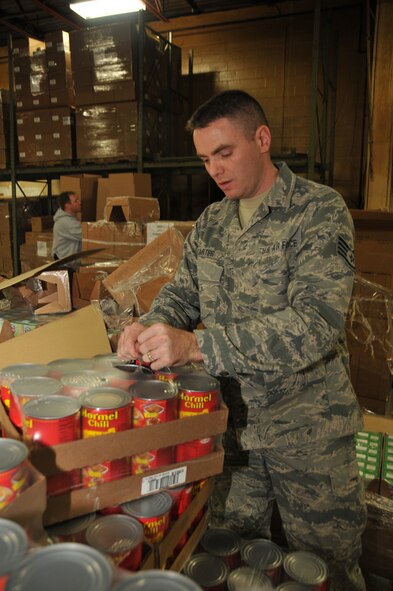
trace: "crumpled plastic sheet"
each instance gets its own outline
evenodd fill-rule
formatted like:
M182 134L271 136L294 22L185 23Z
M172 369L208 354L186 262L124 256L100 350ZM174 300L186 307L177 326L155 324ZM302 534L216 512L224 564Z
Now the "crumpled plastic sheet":
M393 293L381 285L369 281L356 275L347 318L347 331L357 342L361 344L371 357L375 358L375 349L382 350L386 356L387 361L391 371L393 374Z

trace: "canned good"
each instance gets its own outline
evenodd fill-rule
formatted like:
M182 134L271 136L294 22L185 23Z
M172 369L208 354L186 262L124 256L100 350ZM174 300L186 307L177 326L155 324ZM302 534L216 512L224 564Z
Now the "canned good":
M127 363L122 359L115 353L110 353L108 354L98 354L93 357L94 369L98 369L102 370L109 369L119 364Z
M137 591L141 590L150 591L202 591L201 587L189 578L179 573L171 571L155 570L146 570L146 571L138 573L119 582L113 589L113 591Z
M170 526L170 513L172 505L172 500L169 494L165 492L161 492L156 494L147 496L139 499L121 504L121 508L124 514L128 515L135 518L142 523L144 530L145 538L151 543L160 542L164 537Z
M95 363L93 358L84 359L80 358L62 358L51 361L47 365L49 371L48 375L53 378L60 379L64 375L68 373L76 373L80 372L84 370L94 370L95 366Z
M121 387L128 390L131 386L137 382L154 379L153 371L149 367L135 363L133 363L122 361L122 362L115 364L113 368L109 372L111 376L111 384L117 387Z
M30 401L24 407L24 414L23 431L25 440L41 445L51 446L80 439L80 401L60 395L58 396L48 396ZM67 471L47 477L47 495L56 495L80 485L80 470Z
M179 394L179 418L183 418L212 412L218 409L220 404L220 397L219 382L213 377L206 375L196 375L194 374L182 377L178 380ZM195 440L185 443L176 446L176 462L181 462L197 458L209 453L213 450L214 444L214 437L206 437L206 438Z
M48 535L54 543L63 542L70 542L85 543L85 532L87 528L96 518L96 513L90 513L65 521L61 522L51 526L46 529Z
M176 419L178 414L177 407L177 389L173 385L157 380L152 380L144 382L137 382L131 387L130 392L133 398L133 414L132 423L134 428L140 428L169 421ZM152 450L132 456L132 474L138 474L157 467L167 465L173 463L174 459L174 446Z
M269 591L274 589L274 588L269 578L261 572L251 567L246 566L244 567L240 567L236 569L229 574L227 583L228 591L242 591L246 590L253 591Z
M64 395L77 398L92 388L108 384L106 378L92 370L81 370L83 371L66 373L60 377L60 381L63 387L63 391Z
M310 591L310 586L299 583L292 581L287 581L283 583L281 583L277 588L276 586L276 591Z
M25 363L21 364L11 365L4 368L0 371L0 390L1 398L6 408L9 409L10 405L11 394L10 385L17 379L25 377L46 376L48 375L48 368L46 365L38 364Z
M4 589L9 573L18 565L23 558L28 548L28 540L25 530L18 524L10 520L0 518L0 589Z
M112 569L110 564L103 554L91 547L76 543L63 543L41 548L33 551L22 560L11 574L6 587L7 591L51 591L55 589L73 589L73 591L109 591L112 578Z
M171 496L172 500L171 518L174 522L180 517L191 503L193 498L193 484L188 484L176 487L171 489L166 492Z
M133 571L137 571L141 565L144 535L143 525L136 519L127 515L108 515L99 518L87 528L86 535L86 542L109 557L114 565Z
M184 574L199 584L204 591L225 591L228 574L228 567L222 559L216 556L206 553L197 553L192 556L185 565L183 570Z
M199 367L193 364L188 365L172 367L165 367L158 370L155 370L154 374L157 379L164 381L173 381L185 376L192 374L200 374L201 372L206 373L203 367Z
M328 587L328 571L326 563L318 556L312 552L304 551L294 551L286 555L283 562L283 568L287 579L309 586L314 591L327 591Z
M86 392L81 398L82 430L82 437L87 438L114 433L130 429L131 425L131 399L127 392L119 388L103 387L96 387ZM82 478L84 486L95 486L101 483L117 479L129 475L129 458L121 458L85 467L82 470Z
M241 543L240 536L235 532L229 529L221 528L212 528L207 530L201 539L200 544L202 549L206 552L220 557L227 565L230 571L236 568L240 565L240 553Z
M0 438L0 510L9 504L24 490L29 486L29 473L27 464L28 448L24 443L16 440L5 438Z
M16 427L22 429L23 419L23 406L31 400L42 397L52 395L58 395L62 393L62 385L58 380L47 377L35 376L33 377L29 377L16 379L11 385L11 396L9 412L10 419Z
M283 561L283 553L279 546L270 540L260 538L249 541L246 545L243 546L241 554L244 563L256 569L265 573L273 583L275 585L277 585L281 577L281 569Z

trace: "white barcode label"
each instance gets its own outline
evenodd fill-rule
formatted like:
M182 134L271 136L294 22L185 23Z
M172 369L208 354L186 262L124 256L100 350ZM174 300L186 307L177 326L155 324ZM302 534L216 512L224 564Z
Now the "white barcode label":
M178 486L186 482L186 476L187 468L186 466L142 478L141 489L141 495L150 494L169 487Z

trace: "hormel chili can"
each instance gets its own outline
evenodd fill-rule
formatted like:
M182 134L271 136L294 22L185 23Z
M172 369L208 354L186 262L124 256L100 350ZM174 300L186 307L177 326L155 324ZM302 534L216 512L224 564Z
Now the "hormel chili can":
M240 553L241 543L240 536L235 532L229 529L221 528L211 528L206 531L200 542L201 548L206 552L220 557L227 565L230 571L240 566L241 558Z
M82 438L89 438L128 430L131 426L131 398L125 390L109 387L96 387L86 392L81 398L82 430ZM93 486L129 475L129 458L121 458L85 467L82 470L82 478L84 486Z
M80 402L74 399L60 395L58 396L49 396L42 398L38 398L27 403L24 407L23 431L25 440L40 445L51 446L80 439ZM75 487L80 484L80 470L76 469L68 472L64 472L47 477L47 491L48 495L60 494Z
M85 534L87 527L96 519L96 513L90 513L85 515L61 522L46 528L46 532L51 540L56 543L65 542L69 542L86 543Z
M187 562L183 570L184 574L199 584L204 591L226 591L227 587L226 585L228 574L228 567L222 559L216 556L206 553L196 553Z
M24 490L29 486L29 473L27 464L28 448L24 443L16 440L5 438L0 438L0 510L9 504Z
M246 590L259 591L266 591L273 590L274 588L270 580L266 575L254 568L245 566L236 569L229 574L227 583L228 591L242 591Z
M242 559L244 563L263 572L267 575L274 585L277 585L281 578L281 569L283 561L283 553L279 546L270 540L259 538L257 538L244 545L242 549Z
M172 505L171 516L172 521L176 521L184 512L191 503L193 498L193 484L187 484L182 486L181 486L170 489L166 492L171 496L173 503Z
M57 395L62 394L62 385L58 380L47 377L35 376L37 377L32 377L20 378L14 381L11 385L11 396L9 413L10 419L14 425L20 429L22 429L23 419L23 408L26 403L34 399L51 395Z
M288 579L307 586L314 591L327 591L328 587L328 571L326 563L318 556L312 552L304 551L293 551L286 555L283 562L283 567L286 579Z
M204 372L206 374L205 370L193 364L188 364L190 365L167 367L165 367L155 371L154 374L157 379L164 381L172 381L177 380L183 376L187 376L191 374L200 374L200 372Z
M178 380L179 394L179 419L183 418L212 412L219 409L220 401L220 397L219 382L213 377L206 375L197 375L194 374L182 377ZM214 437L207 437L199 440L195 440L182 444L176 445L176 462L181 462L197 458L210 453L213 449L214 443Z
M150 380L154 378L152 370L148 367L136 364L136 363L123 362L115 365L112 369L107 371L111 386L123 388L128 390L134 383L141 381Z
M165 492L161 492L156 494L147 496L136 500L123 503L121 506L123 513L137 519L143 526L146 540L151 543L160 542L164 537L170 526L170 513L172 504L172 500L169 494Z
M36 549L25 557L13 571L7 583L6 591L38 591L62 589L71 589L75 591L109 591L112 580L112 567L104 555L96 549L83 544L66 542Z
M20 563L27 551L28 547L28 540L25 530L18 524L10 520L0 518L0 589L3 590L5 586L9 573Z
M87 544L104 553L111 561L116 566L133 571L137 571L141 565L144 535L144 530L142 524L136 519L127 515L108 515L99 518L87 528L86 535L86 540Z
M10 405L11 393L10 387L14 380L25 377L42 376L48 376L48 369L47 365L26 363L24 364L19 364L7 366L0 371L0 390L1 398L6 408L9 409Z
M47 365L49 371L48 375L56 379L60 379L64 375L68 373L77 373L84 370L94 370L95 366L94 359L90 358L86 359L78 358L62 358L51 361Z
M134 428L140 428L165 422L171 421L176 419L178 415L178 407L177 388L172 384L157 380L150 380L143 382L137 382L131 387L130 392L133 398L133 413L132 424ZM152 450L132 456L132 474L138 474L154 468L167 465L173 463L174 459L174 446Z

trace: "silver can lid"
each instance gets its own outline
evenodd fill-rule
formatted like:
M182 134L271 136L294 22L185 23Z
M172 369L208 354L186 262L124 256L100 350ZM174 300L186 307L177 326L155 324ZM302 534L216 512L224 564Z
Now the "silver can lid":
M196 582L204 589L209 589L209 587L214 587L224 583L227 579L228 575L228 567L222 559L216 556L206 553L196 553L187 562L184 567L184 574Z
M130 387L129 391L134 398L146 400L168 400L177 396L177 389L174 384L160 380L156 380L151 380L137 382Z
M17 364L8 366L0 370L0 376L3 378L10 378L14 379L26 377L41 376L46 376L48 373L48 369L47 365L39 364L27 363L22 364Z
M24 396L30 396L34 397L61 394L62 390L62 384L57 380L49 377L33 376L34 377L18 378L11 385L11 391L14 395L19 397Z
M78 372L71 372L63 374L59 379L62 384L67 387L72 387L84 389L90 389L94 387L100 386L107 383L108 381L106 378L92 370L82 370Z
M147 570L143 572L136 573L120 582L114 587L112 591L204 591L196 582L185 576L179 573L171 571L155 570Z
M14 468L20 465L27 458L28 454L28 449L26 445L21 441L15 440L8 438L0 438L0 472L5 472Z
M94 369L95 363L93 358L60 358L52 361L48 363L48 367L50 371L57 371L66 373L73 372L77 372L84 369Z
M144 530L142 524L134 518L127 515L116 515L106 515L95 520L86 530L86 540L88 544L105 553L114 553L131 551L144 541Z
M164 491L156 494L147 496L121 504L121 507L125 514L138 518L149 518L159 516L165 514L171 509L173 501L170 495Z
M211 528L206 531L200 542L201 546L205 552L219 556L230 556L240 551L241 542L240 537L237 533L229 529L221 528Z
M230 573L227 581L228 591L242 591L247 589L249 591L269 591L273 589L273 586L269 578L261 572L254 568L246 566L245 567L241 567L234 570Z
M131 397L126 391L119 388L99 386L98 387L92 388L87 391L80 397L81 405L86 408L107 410L108 409L114 409L123 407L127 405L131 402Z
M51 536L71 535L83 531L94 521L96 517L96 513L90 513L85 515L81 516L52 525L46 528L47 533Z
M64 418L72 415L76 413L80 410L80 403L77 399L71 398L61 395L49 396L32 400L26 403L23 408L25 416L38 419L46 420L50 420Z
M94 356L93 359L94 364L94 368L109 368L113 367L118 364L127 363L126 361L122 359L115 353L110 353L108 354L99 354Z
M112 580L112 569L109 562L104 555L95 549L83 544L73 543L62 543L35 550L21 561L12 573L6 585L7 591L66 591L72 590L77 591L108 591Z
M11 571L22 559L28 548L28 541L26 532L20 525L10 520L0 518L0 577L2 577Z
M122 360L114 365L114 368L119 370L119 371L125 372L132 374L136 378L144 377L149 376L153 376L153 371L150 367L131 362Z
M280 567L283 560L283 553L279 546L267 539L258 538L253 540L252 540L244 545L241 553L243 561L248 565L252 567L263 571Z
M207 375L191 374L180 377L177 381L179 390L184 390L188 392L193 392L197 393L202 392L210 392L219 390L219 382L214 377Z
M285 571L289 577L297 582L309 585L315 585L324 582L327 578L328 574L327 565L320 557L313 553L306 551L294 551L286 555L283 562L283 566Z
M276 586L276 591L310 591L310 586L308 585L304 585L300 583L293 581L288 581L281 584L277 587Z

